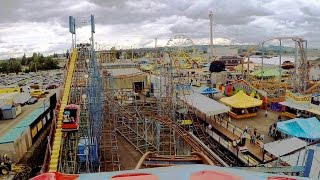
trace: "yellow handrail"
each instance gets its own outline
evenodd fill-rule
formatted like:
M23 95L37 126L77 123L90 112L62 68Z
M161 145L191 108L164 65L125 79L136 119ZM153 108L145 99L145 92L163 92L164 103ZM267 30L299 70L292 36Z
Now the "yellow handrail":
M58 163L60 154L61 142L62 134L61 127L64 109L68 102L69 95L70 91L73 73L77 56L77 49L73 49L72 55L70 60L69 62L69 66L67 71L67 75L65 81L61 104L57 117L57 124L52 147L52 152L50 157L49 168L49 172L56 172L58 167Z

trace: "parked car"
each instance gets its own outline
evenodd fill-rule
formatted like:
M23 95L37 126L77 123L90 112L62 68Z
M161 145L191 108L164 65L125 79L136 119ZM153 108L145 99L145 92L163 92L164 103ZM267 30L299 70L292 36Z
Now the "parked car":
M54 89L60 86L57 84L51 84L49 85L48 85L46 89L48 90L49 89Z
M29 104L35 104L38 100L38 98L35 98L34 97L30 98L27 102L27 104L31 105Z
M26 86L26 83L22 82L18 83L18 86Z

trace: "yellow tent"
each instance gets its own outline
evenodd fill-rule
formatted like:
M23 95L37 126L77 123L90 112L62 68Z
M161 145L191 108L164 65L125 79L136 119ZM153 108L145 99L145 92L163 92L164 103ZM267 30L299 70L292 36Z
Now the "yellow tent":
M221 98L220 101L234 108L247 108L254 107L262 105L262 100L259 100L249 96L246 94L241 90L236 94L230 97Z

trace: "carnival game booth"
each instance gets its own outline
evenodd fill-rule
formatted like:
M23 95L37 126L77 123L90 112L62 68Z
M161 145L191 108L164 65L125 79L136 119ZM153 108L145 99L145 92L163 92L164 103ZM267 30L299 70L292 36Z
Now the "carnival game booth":
M243 91L247 94L250 94L250 96L263 101L265 103L267 103L267 93L259 90L254 87L249 83L246 81L242 79L241 79L225 85L225 88L221 88L221 90L219 86L219 90L220 90L225 93L223 94L226 96L231 96L236 94L240 91L242 90Z
M302 95L298 93L292 93L291 91L287 90L286 89L286 94L285 101L278 103L281 104L283 106L281 115L287 117L292 118L303 117L308 118L311 114L311 113L307 111L310 109L310 105L311 95Z
M230 97L221 98L220 101L227 105L231 107L231 110L229 111L229 115L234 118L236 119L240 119L244 118L253 117L257 115L257 113L258 107L262 105L262 101L247 95L241 90L236 94Z

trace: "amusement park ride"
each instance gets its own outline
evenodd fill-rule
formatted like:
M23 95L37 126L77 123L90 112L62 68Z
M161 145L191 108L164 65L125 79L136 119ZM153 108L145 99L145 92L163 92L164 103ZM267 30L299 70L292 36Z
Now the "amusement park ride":
M275 92L277 97L283 96L283 92L285 92L285 89L290 89L295 92L298 92L302 94L309 93L310 89L313 85L309 83L309 72L310 66L308 65L306 53L307 41L299 37L279 37L266 40L252 47L246 52L242 61L242 73L247 81L252 83L255 87L259 89L263 87L266 92L269 93ZM278 69L280 76L277 78L269 79L265 79L261 78L257 79L251 76L249 71L245 71L244 65L249 67L246 69L249 69L250 62L250 58L255 50L259 48L264 49L267 43L271 43L278 42L279 50L277 54L278 60L280 62L276 62L274 69ZM288 61L282 62L282 57L286 55L282 51L284 41L285 42L294 43L294 62ZM266 70L265 64L268 64L268 58L264 58L264 53L261 57L262 66L261 67L263 73L265 68ZM286 69L286 72L282 71Z
M52 125L48 146L41 174L32 180L59 179L141 179L192 179L196 180L205 179L224 179L228 180L253 179L259 180L266 179L305 179L300 177L290 178L286 176L279 177L272 174L252 172L228 167L233 166L241 166L245 164L237 159L206 133L204 125L196 115L196 109L191 108L180 102L190 91L189 83L180 76L182 70L194 65L204 64L199 60L194 60L191 54L193 46L192 40L185 36L174 36L167 44L167 51L170 57L170 61L165 63L159 72L165 77L160 80L160 86L162 82L171 86L163 89L158 92L159 98L148 101L138 100L129 104L116 103L112 84L114 80L108 71L103 71L95 53L93 35L95 31L94 24L94 17L91 15L91 44L74 48L66 69L66 78L59 103L56 108L56 120ZM135 169L131 171L120 171L121 165L119 158L117 142L117 133L127 140L143 155ZM183 127L176 120L176 111L182 111L186 109L186 118L190 119L192 123L189 128ZM69 20L71 34L75 36L75 19L71 16ZM180 166L144 169L148 167L171 166L178 164L190 164L185 166ZM179 149L187 149L187 152L179 152Z

